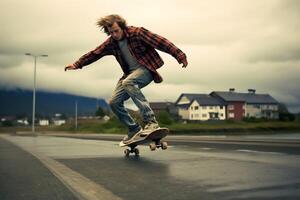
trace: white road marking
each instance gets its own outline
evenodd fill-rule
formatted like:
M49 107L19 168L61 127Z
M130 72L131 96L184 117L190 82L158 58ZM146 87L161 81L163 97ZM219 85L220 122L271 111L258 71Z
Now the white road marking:
M211 150L215 148L213 148L200 148L203 150Z
M269 154L273 154L282 155L283 153L276 152L272 152L260 151L251 150L245 149L239 149L235 151L241 152L252 153L256 153Z

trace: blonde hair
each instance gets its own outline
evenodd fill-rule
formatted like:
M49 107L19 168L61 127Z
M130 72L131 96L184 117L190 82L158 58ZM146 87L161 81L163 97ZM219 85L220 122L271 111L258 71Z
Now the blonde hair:
M102 29L107 35L111 35L110 34L108 30L108 27L110 27L116 22L119 26L121 29L125 29L127 27L127 23L125 19L119 15L115 14L113 14L100 18L96 23L98 27Z

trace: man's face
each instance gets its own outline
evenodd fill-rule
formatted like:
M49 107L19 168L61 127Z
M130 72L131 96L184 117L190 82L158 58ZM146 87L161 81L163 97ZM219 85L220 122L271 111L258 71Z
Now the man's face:
M123 31L116 22L110 27L108 27L108 30L113 39L118 41L122 39L123 37L124 32Z

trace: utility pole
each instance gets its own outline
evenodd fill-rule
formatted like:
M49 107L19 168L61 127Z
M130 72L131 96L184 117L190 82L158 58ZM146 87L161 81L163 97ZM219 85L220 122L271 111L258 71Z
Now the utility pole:
M75 132L77 132L77 118L78 108L77 101L75 101Z

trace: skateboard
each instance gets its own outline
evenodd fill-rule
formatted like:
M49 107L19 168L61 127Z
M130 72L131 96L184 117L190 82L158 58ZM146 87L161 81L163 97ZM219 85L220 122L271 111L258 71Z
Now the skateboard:
M148 134L147 136L143 137L139 135L135 136L135 137L132 142L126 144L121 141L119 145L121 147L130 147L130 149L125 149L124 152L125 155L129 157L130 153L135 153L136 156L140 155L139 154L139 149L137 148L136 147L143 144L149 143L150 150L153 151L157 149L155 148L160 148L163 150L167 149L167 142L165 142L161 141L161 139L167 136L169 132L169 129L167 128L159 128L149 133Z

